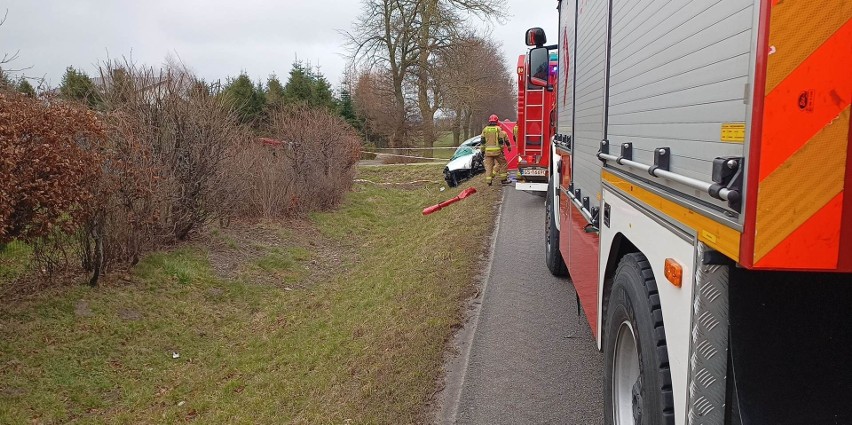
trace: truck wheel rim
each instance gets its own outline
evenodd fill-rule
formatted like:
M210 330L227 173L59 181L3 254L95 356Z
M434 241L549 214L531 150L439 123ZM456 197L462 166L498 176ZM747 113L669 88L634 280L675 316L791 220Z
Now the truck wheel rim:
M635 424L636 416L639 412L634 410L635 405L634 388L638 388L638 382L640 374L640 369L637 344L634 331L630 322L625 320L620 326L618 331L613 362L612 400L614 424Z

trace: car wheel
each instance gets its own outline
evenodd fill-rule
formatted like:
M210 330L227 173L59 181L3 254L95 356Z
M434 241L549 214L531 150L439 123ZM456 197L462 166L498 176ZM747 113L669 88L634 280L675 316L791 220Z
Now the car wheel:
M556 215L554 212L555 207L554 202L554 191L555 189L553 184L549 184L545 202L546 214L545 233L546 255L546 261L549 271L555 276L563 277L568 275L568 271L560 251L560 232L556 225Z
M470 175L473 176L485 172L484 159L481 154L476 154L472 161L471 166Z
M446 182L448 186L452 188L457 186L459 182L457 176L455 172L449 171L449 169L445 169L444 172L444 177Z
M642 254L632 253L622 258L616 271L608 307L604 336L604 350L605 354L604 383L605 423L609 425L638 424L657 424L666 425L674 423L673 393L659 294L649 262Z

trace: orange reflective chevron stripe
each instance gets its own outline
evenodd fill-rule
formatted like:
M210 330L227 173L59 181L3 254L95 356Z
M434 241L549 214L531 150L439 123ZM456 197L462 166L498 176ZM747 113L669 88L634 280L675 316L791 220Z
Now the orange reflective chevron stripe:
M772 142L772 149L762 153L761 180L773 171L790 156L850 104L852 75L852 21L848 21L844 26L795 69L768 94L765 105L764 126L764 140Z
M844 215L849 216L851 211L843 211L849 199L843 195L849 185L850 105L852 101L852 1L772 0L768 32L765 83L761 128L757 130L759 144L756 204L747 220L752 220L753 240L742 245L748 249L744 263L758 268L771 269L838 270L843 242Z

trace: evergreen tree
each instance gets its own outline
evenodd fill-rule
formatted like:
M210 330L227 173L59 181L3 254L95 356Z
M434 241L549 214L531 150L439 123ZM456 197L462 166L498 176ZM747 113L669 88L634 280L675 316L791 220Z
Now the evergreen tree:
M311 107L328 109L333 111L335 108L335 102L330 84L320 72L313 69L309 66L304 66L301 62L295 61L292 66L287 83L284 87L284 99L287 104L304 104Z
M331 110L335 110L335 102L330 84L322 74L318 72L311 72L311 75L313 83L313 87L312 106L322 107Z
M351 125L360 133L363 131L364 120L357 116L350 92L344 87L340 89L340 94L337 103L338 107L337 108L339 114Z
M20 82L19 82L17 87L17 91L27 96L32 97L36 97L36 92L32 85L25 79L21 78Z
M90 77L82 71L75 70L71 65L65 71L60 88L60 94L65 98L82 102L86 104L91 108L98 108L102 105L94 84Z
M261 118L265 104L265 98L260 81L256 86L244 72L235 79L230 81L224 91L224 95L226 100L236 112L241 123L251 123Z
M268 77L266 90L267 104L268 108L278 108L283 107L286 103L286 95L284 87L274 73Z
M1 67L0 69L0 90L7 90L14 89L14 85L7 72L5 72Z
M297 61L293 65L290 71L288 80L284 88L284 93L286 104L309 104L312 96L312 82L309 73L301 63Z

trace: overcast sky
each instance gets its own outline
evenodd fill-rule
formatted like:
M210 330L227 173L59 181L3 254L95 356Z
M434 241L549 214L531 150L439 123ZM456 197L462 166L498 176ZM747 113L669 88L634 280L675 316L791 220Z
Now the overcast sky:
M0 55L20 51L17 59L4 68L29 68L21 72L30 77L44 77L52 87L58 85L66 67L70 65L94 75L98 61L130 55L136 63L158 66L170 55L179 59L206 80L224 79L244 71L256 81L276 72L284 80L295 58L320 66L322 72L335 87L339 84L346 64L344 38L338 31L351 29L362 3L358 0L41 0L0 0L0 14L8 9L8 18L0 30ZM504 24L495 24L491 29L494 38L503 43L507 66L513 68L518 54L524 51L523 34L530 26L544 26L552 42L556 42L557 0L506 0L509 17Z

